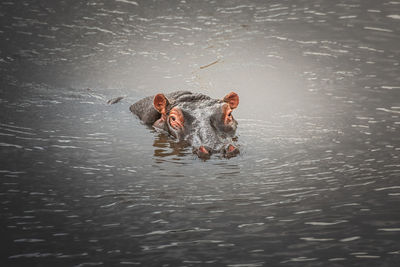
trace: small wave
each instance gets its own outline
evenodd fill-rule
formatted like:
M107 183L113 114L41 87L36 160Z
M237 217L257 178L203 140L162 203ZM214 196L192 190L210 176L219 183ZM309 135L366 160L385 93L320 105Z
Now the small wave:
M307 237L303 237L299 239L302 239L300 240L315 242L319 242L332 241L336 239L331 238L321 238Z
M15 240L13 241L15 242L19 242L17 243L21 242L34 243L40 242L44 242L46 240L40 239L17 239Z
M213 229L206 229L195 227L197 228L185 229L175 229L163 230L159 230L143 234L135 235L131 235L131 237L139 237L157 235L162 235L174 233L182 233L195 232L199 232L210 231Z
M256 223L242 224L238 225L238 228L249 227L256 226L260 226L265 224L261 222L262 223Z
M400 15L394 14L392 15L387 15L387 17L394 19L400 19Z
M347 220L337 220L333 222L305 222L305 224L316 226L329 226L338 224L348 222Z
M379 228L378 231L393 232L399 232L400 230L400 228Z
M4 143L0 143L0 147L11 147L20 148L20 149L24 147L19 145L14 144Z
M369 30L379 31L384 32L393 32L392 30L384 28L370 27L364 27L364 29Z
M353 236L355 237L350 237L341 239L338 241L343 242L348 242L360 239L360 237L358 236Z
M264 264L264 262L258 262L254 263L247 263L233 264L229 264L226 266L231 267L256 267L263 266Z
M395 189L400 189L400 186L393 186L389 187L386 187L373 189L376 191L390 190Z
M138 6L140 5L135 1L129 0L116 0L114 1L119 2L133 5Z

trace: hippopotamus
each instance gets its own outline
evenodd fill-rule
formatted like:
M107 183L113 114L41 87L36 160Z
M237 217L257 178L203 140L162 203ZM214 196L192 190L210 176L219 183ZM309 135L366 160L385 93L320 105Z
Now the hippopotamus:
M239 98L236 93L231 92L222 99L214 99L206 95L199 93L193 93L189 91L176 91L165 95L161 93L143 98L130 106L130 111L139 117L142 122L168 134L179 141L184 141L193 147L193 152L203 159L208 159L214 153L222 153L223 156L229 158L238 154L239 150L234 143L236 139L235 134L238 124L232 115L232 111L239 105Z

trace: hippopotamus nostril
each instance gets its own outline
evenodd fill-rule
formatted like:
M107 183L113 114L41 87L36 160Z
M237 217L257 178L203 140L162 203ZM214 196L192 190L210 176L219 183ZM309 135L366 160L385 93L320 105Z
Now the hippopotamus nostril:
M199 151L203 153L209 154L209 152L204 146L200 146Z
M239 149L236 147L230 144L226 147L225 152L225 158L226 156L228 158L233 157L240 153Z
M199 158L203 159L207 159L210 158L210 151L205 148L204 146L201 146L197 149L196 153L199 157Z

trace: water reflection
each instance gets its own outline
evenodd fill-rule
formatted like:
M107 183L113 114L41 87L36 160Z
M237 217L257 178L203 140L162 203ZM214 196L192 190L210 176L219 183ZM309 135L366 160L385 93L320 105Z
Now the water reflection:
M179 142L178 141L173 139L165 133L157 133L155 136L153 145L154 149L154 156L157 157L161 158L174 156L172 160L179 160L180 157L183 157L188 155L190 148L189 144L183 141Z

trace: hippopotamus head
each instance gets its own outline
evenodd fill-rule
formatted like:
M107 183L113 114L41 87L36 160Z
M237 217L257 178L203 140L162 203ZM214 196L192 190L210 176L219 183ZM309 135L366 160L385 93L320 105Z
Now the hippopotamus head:
M232 111L239 105L239 98L237 94L233 92L229 93L222 99L213 99L208 96L201 94L197 94L185 91L180 91L165 95L160 93L152 97L152 101L153 111L149 110L148 106L149 98L141 100L131 106L131 111L137 115L147 124L152 124L153 127L167 132L176 139L187 142L193 147L193 151L201 158L207 158L213 153L220 152L227 157L231 157L238 154L239 150L234 144L235 134L238 122L233 118Z

